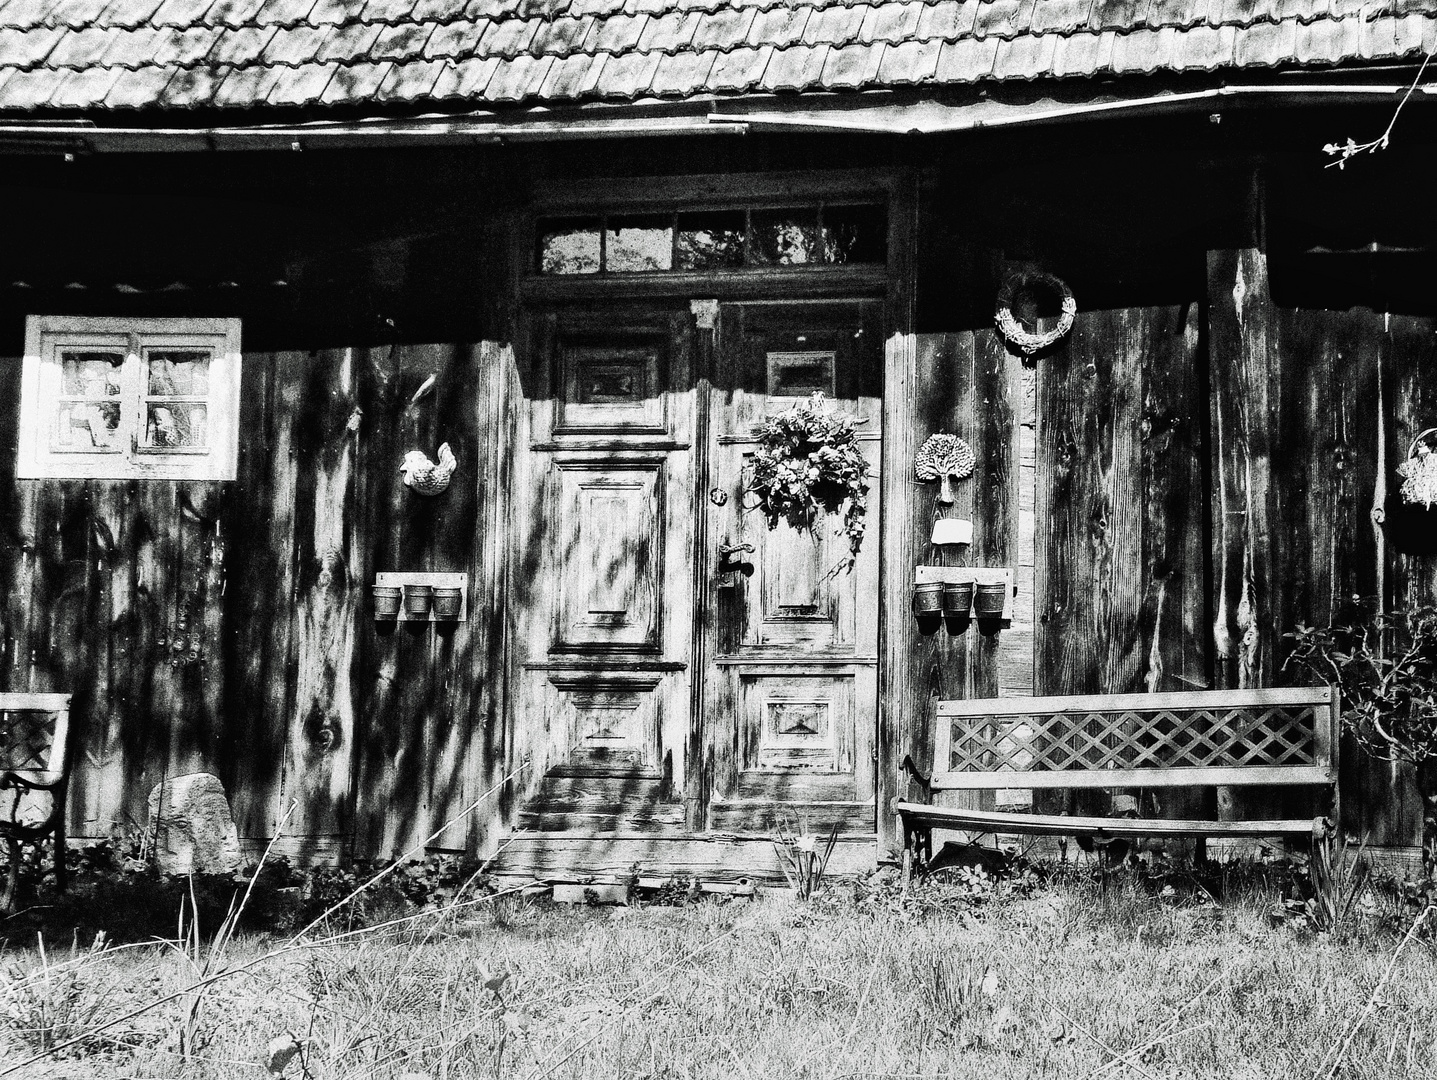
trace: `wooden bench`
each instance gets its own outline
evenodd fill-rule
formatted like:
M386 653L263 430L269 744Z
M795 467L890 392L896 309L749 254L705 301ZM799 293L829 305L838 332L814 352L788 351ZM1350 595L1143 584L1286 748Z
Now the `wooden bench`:
M57 888L65 886L65 807L69 767L68 753L70 694L0 693L0 835L6 839L9 850L9 870L6 886L0 898L0 910L11 910L17 888L22 842L36 843L48 835L53 837Z
M1323 687L1152 694L1014 698L938 702L932 777L923 777L909 757L902 766L922 785L927 802L892 801L904 834L904 876L932 858L931 831L936 828L985 833L1087 836L1103 842L1120 837L1268 837L1306 835L1325 841L1333 829L1329 819L1183 820L1012 813L932 805L934 792L957 790L1040 789L1134 789L1159 787L1304 785L1326 789L1331 819L1337 820L1338 732L1339 706L1335 690Z

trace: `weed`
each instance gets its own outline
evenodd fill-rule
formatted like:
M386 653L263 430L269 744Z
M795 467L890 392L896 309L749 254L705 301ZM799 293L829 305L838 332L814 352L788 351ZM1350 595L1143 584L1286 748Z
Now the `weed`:
M778 826L773 842L783 873L800 900L808 900L821 883L838 834L838 823L834 822L820 855L818 837L805 831L801 823L795 833L782 823Z
M93 983L84 959L101 955L107 948L104 934L95 937L85 955L72 955L69 963L53 965L41 935L38 939L39 968L27 971L17 964L11 964L0 982L0 1006L12 1029L25 1045L37 1051L48 1052L88 1031L104 1008L105 1000L104 988ZM106 1039L87 1039L67 1048L68 1056L83 1056L110 1044Z

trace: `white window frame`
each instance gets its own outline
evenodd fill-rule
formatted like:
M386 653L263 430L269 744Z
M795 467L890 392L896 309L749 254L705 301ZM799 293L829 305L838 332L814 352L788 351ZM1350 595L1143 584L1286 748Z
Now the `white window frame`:
M28 316L22 376L17 478L26 479L89 479L232 480L236 477L241 356L239 319ZM61 351L77 349L121 351L119 447L115 450L90 452L56 448L51 435L62 387ZM153 349L201 349L211 351L206 402L206 448L154 448L141 445L147 397L143 357Z

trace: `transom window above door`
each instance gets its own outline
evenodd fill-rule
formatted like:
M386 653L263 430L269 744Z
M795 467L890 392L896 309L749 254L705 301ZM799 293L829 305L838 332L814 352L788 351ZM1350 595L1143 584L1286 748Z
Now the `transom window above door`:
M887 258L885 207L871 204L815 203L809 205L724 207L545 217L538 221L535 267L540 275L641 274L673 272L734 271L792 266L881 265Z

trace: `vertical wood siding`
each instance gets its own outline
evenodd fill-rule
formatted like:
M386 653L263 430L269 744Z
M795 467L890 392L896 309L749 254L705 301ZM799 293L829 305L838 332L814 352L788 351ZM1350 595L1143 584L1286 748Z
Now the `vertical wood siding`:
M1394 471L1412 437L1437 417L1437 342L1432 321L1370 312L1278 308L1271 299L1262 252L1240 249L1210 252L1206 292L1183 304L1080 312L1070 336L1009 379L1034 385L1036 435L1032 473L1024 472L1022 430L1014 444L991 433L1024 420L1021 398L975 391L974 373L995 368L976 361L990 333L917 336L908 392L916 439L946 429L981 443L978 483L966 485L960 510L975 517L978 562L992 564L1010 549L979 550L988 533L1014 536L1021 583L1024 551L1032 550L1032 637L1018 621L994 636L1002 664L995 692L1048 694L1150 692L1291 683L1298 675L1283 671L1284 637L1299 621L1322 624L1353 617L1355 596L1399 606L1437 600L1437 557L1408 557L1395 552L1372 512L1396 482ZM890 673L900 726L894 758L910 752L926 766L934 699L994 694L983 660L992 645L978 636L922 638L899 603L906 595L903 569L889 567ZM1346 746L1341 777L1344 821L1375 844L1415 845L1422 831L1415 791L1406 769L1375 762ZM1164 792L1157 812L1181 816L1262 814L1300 816L1293 794L1261 795L1274 805L1258 807L1244 794L1195 790ZM907 514L906 528L887 537L904 543L905 567L944 558L926 545L932 494L909 481L888 504L890 514ZM1017 485L984 482L984 462L1000 440L992 471L1018 462ZM1033 675L1026 689L1004 673L1026 651ZM1031 483L1033 548L1025 542L1023 503Z
M149 790L167 776L203 770L222 776L242 838L263 842L288 813L282 850L304 857L333 857L353 845L360 855L387 856L424 840L496 778L502 744L502 635L494 630L504 566L500 548L512 356L495 348L445 345L246 355L244 363L239 474L235 483L14 480L17 410L0 410L0 590L0 689L67 690L75 695L77 765L71 796L71 835L96 837L143 826ZM450 570L470 574L469 621L437 629L424 625L379 626L372 620L368 589L377 570ZM406 449L433 454L441 441L449 441L461 465L445 497L424 500L403 486L397 467ZM493 828L464 819L432 843L454 849L487 843ZM0 362L0 400L18 402L20 364ZM413 403L414 391L432 374L434 391Z
M443 829L523 755L505 743L507 620L534 597L521 506L539 492L511 492L515 432L524 403L511 352L494 346L406 345L246 356L239 477L234 483L14 481L15 407L0 412L0 689L74 692L78 766L70 810L76 836L142 824L148 790L166 776L201 769L219 773L231 794L242 837L268 839L292 801L288 848L298 854L390 856L427 840L443 848L492 847L500 802ZM1327 622L1351 614L1351 596L1384 596L1394 606L1437 599L1437 558L1400 555L1371 513L1390 491L1410 438L1437 418L1437 351L1430 319L1276 307L1260 251L1211 252L1205 293L1183 304L1083 311L1065 342L1026 365L987 330L893 338L884 459L885 703L881 731L883 801L897 790L897 764L907 752L927 765L934 701L944 697L1188 689L1282 682L1283 635L1298 621ZM973 562L1020 568L1014 624L1002 630L922 635L907 612L913 565L953 558L929 544L935 490L911 477L913 450L935 431L957 432L974 446L980 465L949 513L974 520ZM367 591L377 570L455 570L470 574L469 620L450 628L374 624ZM1414 844L1421 822L1410 776L1346 748L1343 767L1344 817L1377 844ZM432 454L448 440L461 465L446 496L425 500L402 486L397 464L409 448ZM1212 791L1165 795L1163 813L1199 813ZM0 400L18 401L19 363L0 363Z

